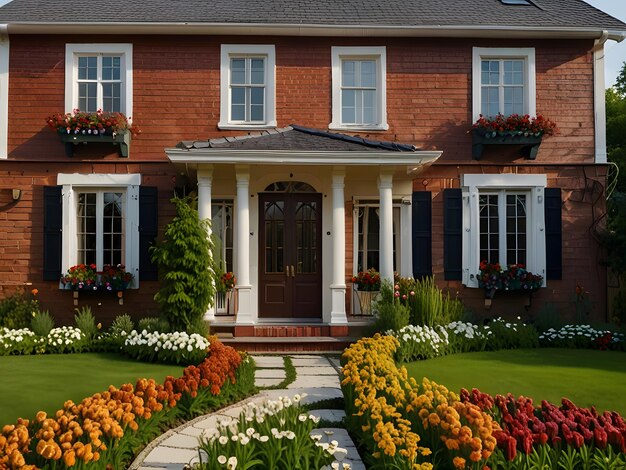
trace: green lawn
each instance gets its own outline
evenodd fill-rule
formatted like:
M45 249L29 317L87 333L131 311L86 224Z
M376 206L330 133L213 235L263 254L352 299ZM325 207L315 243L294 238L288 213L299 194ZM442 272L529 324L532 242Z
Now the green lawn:
M559 405L562 397L567 397L579 406L588 407L594 404L598 410L606 410L617 411L626 417L626 354L622 352L587 350L549 349L540 348L528 350L516 350L459 354L406 364L409 374L420 381L424 376L446 386L457 393L462 388L476 388L491 394L504 394L510 392L516 396L523 395L532 397L535 401L545 399Z
M38 410L43 410L49 413L53 413L60 408L67 399L77 402L88 396L107 389L109 385L119 386L127 382L135 383L138 378L153 378L161 383L167 375L182 376L183 367L138 362L115 354L95 353L82 354L48 355L6 356L0 358L0 426L14 422L19 417L32 419Z

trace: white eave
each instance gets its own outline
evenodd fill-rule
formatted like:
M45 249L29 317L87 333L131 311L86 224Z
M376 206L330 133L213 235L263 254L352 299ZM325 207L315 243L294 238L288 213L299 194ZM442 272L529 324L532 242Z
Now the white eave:
M8 34L134 34L140 34L239 35L317 36L376 37L460 37L493 38L559 38L572 39L581 38L596 39L602 35L603 30L599 28L510 26L498 25L429 25L407 26L373 25L314 25L290 24L202 23L188 22L154 23L146 22L124 23L107 22L87 23L63 22L46 23L42 22L13 22L8 24ZM626 36L626 30L609 30L609 39L621 42Z
M422 170L431 165L442 155L443 151L420 151L406 152L380 151L314 151L292 150L238 150L214 148L185 150L178 148L166 148L165 153L172 163L195 167L210 164L279 165L305 165L318 166L322 165L406 167L408 174Z

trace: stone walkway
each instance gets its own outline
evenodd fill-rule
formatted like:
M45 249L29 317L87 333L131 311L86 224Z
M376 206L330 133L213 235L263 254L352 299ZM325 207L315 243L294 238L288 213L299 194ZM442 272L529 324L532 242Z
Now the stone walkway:
M313 403L328 399L341 398L339 374L340 367L338 358L315 355L289 355L296 370L296 380L284 389L267 389L246 400L210 414L199 417L165 433L149 444L138 456L129 468L133 470L181 470L186 464L197 462L198 458L197 448L199 435L214 428L218 421L226 417L238 417L244 405L251 402L260 403L268 399L274 399L280 396L292 397L296 394L307 394L302 403ZM283 356L276 355L272 356L253 355L257 367L255 383L259 388L281 385L286 376ZM352 470L366 470L354 444L344 428L320 428L312 432L316 434L321 434L326 441L337 440L340 446L348 451L347 457L342 461L351 465ZM321 410L310 411L328 423L340 423L346 415L343 410Z

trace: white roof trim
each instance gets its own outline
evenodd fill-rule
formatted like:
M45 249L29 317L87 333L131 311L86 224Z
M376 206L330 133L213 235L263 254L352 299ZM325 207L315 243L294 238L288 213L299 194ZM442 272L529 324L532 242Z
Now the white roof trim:
M87 34L92 33L121 34L158 34L263 35L300 36L342 36L357 37L361 36L398 37L404 36L425 37L455 37L542 38L599 38L604 30L598 28L509 26L501 25L426 25L406 26L384 25L319 25L252 23L248 24L228 23L179 23L133 22L124 23L106 22L87 22L83 23L67 22L13 22L8 24L8 33L13 34ZM626 38L626 30L609 30L609 39L619 42Z
M165 152L170 161L174 163L199 164L275 164L308 165L385 166L413 166L433 163L442 155L442 151L393 152L359 151L332 152L316 151L266 150L195 149L187 150L176 148L166 148Z

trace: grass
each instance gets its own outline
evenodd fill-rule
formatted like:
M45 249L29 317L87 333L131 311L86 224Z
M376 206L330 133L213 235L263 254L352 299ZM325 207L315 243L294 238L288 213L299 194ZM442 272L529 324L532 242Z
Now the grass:
M419 381L425 376L458 393L461 388L476 388L491 394L505 394L509 392L516 396L523 395L532 397L537 404L544 399L559 405L562 397L567 397L579 406L588 407L594 405L599 411L606 410L617 411L626 416L626 397L623 392L626 388L626 354L622 352L587 350L553 349L514 350L458 354L405 364L409 373Z
M125 383L135 383L138 378L153 378L161 383L167 375L182 376L183 366L141 363L115 354L95 353L82 354L6 356L0 357L0 398L0 427L5 424L14 423L18 417L32 419L38 410L43 410L50 414L61 408L64 402L69 399L78 402L86 397L105 390L111 385L118 387Z

